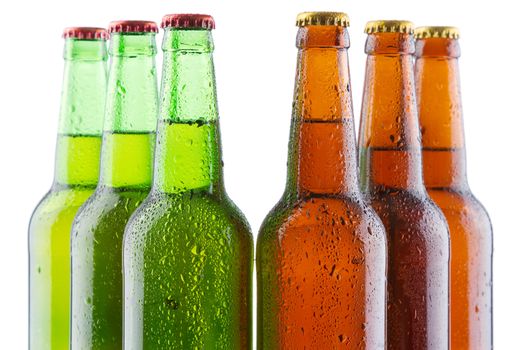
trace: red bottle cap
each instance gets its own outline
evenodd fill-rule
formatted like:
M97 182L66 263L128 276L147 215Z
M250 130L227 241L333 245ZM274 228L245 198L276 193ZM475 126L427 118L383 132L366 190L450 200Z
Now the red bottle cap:
M105 29L101 28L91 27L66 27L63 32L63 38L71 38L89 40L97 40L95 39L103 40L107 40L109 37L108 33Z
M110 33L158 33L158 28L156 23L152 21L127 20L126 20L120 21L114 21L109 24L108 31Z
M213 17L209 15L201 14L170 14L163 17L161 24L161 28L171 27L174 28L201 29L211 30L215 28L215 23Z

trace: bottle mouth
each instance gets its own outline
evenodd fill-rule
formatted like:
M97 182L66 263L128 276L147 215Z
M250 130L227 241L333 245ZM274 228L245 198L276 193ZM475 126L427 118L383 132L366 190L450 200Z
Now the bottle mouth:
M440 58L459 58L461 53L460 50L459 41L460 33L458 28L449 26L428 26L426 27L422 27L416 28L414 35L416 39L416 49L415 54L416 58L420 58L424 57L429 58L433 57Z
M417 59L422 58L436 58L440 59L449 58L460 58L461 52L459 42L457 39L453 39L436 37L435 38L417 39L415 45L415 56Z
M320 25L309 25L307 26L299 27L298 30L296 40L296 47L299 49L318 48L333 49L346 49L350 47L350 41L348 32L346 27L342 26L326 25L328 26Z
M377 33L370 33L367 38L365 46L365 53L368 55L413 55L415 51L415 45L412 34L397 32L379 32Z

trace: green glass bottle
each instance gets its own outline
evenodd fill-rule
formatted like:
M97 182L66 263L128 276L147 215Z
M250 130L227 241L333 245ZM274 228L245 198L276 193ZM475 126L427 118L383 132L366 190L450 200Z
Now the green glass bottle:
M54 181L50 190L37 206L31 218L29 229L29 338L30 348L36 350L52 349L57 350L69 349L70 279L70 235L73 219L78 209L93 192L98 181L100 153L106 86L106 46L107 32L102 28L68 28L64 31L65 45L64 55L65 65L59 125L56 153Z
M165 30L163 45L164 59L152 192L132 217L126 228L123 251L124 266L125 320L124 348L129 350L148 349L251 349L251 291L253 256L253 240L248 223L240 211L228 197L224 189L215 83L212 55L213 49L211 30L214 26L213 18L206 15L169 15L164 17L162 25Z
M73 224L72 245L71 349L122 349L122 239L125 227L131 215L148 195L151 185L154 142L158 99L155 60L156 51L155 36L158 31L156 23L147 21L119 21L110 23L110 64L99 183L95 192L80 209Z

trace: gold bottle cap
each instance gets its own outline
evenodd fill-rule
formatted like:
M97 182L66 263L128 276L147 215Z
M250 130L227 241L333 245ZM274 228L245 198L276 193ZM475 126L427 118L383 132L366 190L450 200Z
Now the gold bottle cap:
M459 39L460 35L459 29L457 27L449 26L427 26L423 27L419 27L415 29L414 34L416 39L436 38L455 39Z
M296 19L296 26L301 27L312 25L331 26L340 26L347 27L350 25L350 21L348 15L342 12L303 12L298 15Z
M364 32L368 34L379 33L402 33L413 34L414 30L412 22L403 20L377 20L375 21L370 21L366 24Z

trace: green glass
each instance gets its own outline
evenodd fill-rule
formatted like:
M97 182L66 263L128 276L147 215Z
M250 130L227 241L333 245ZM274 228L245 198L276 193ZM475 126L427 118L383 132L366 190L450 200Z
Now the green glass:
M106 112L102 147L100 179L96 191L80 209L74 221L72 232L72 286L71 349L122 349L122 242L125 226L131 215L147 196L151 186L155 129L158 104L155 58L156 51L155 33L113 33L110 42L110 65L106 103Z
M31 349L49 349L60 350L69 349L70 279L70 233L73 219L78 209L94 191L98 179L106 86L106 61L107 57L105 40L84 40L68 38L65 43L64 59L65 65L59 125L56 153L54 181L50 190L37 206L31 218L29 229L29 280L30 288L29 309L29 336Z
M224 186L214 73L212 55L213 47L211 31L195 29L183 30L167 27L163 41L164 61L154 168L154 182L151 194L133 216L126 229L124 241L125 349L251 349L251 295L253 252L253 240L247 220L226 194Z

